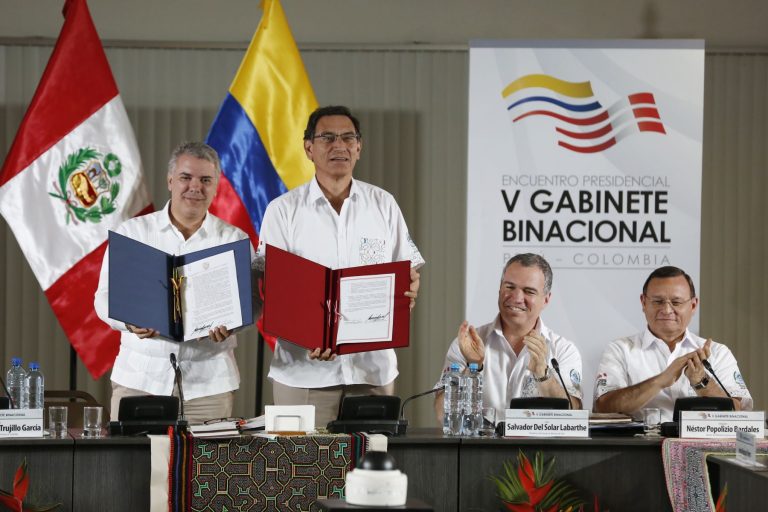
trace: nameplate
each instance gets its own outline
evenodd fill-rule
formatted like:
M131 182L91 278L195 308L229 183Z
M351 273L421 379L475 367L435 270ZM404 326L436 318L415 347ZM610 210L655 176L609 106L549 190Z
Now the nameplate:
M0 411L0 438L22 438L43 437L44 433L43 424L43 409L6 409Z
M589 410L548 410L526 409L505 409L505 437L578 437L585 438L589 437Z
M680 438L735 438L738 430L750 434L761 440L764 436L765 411L680 411Z

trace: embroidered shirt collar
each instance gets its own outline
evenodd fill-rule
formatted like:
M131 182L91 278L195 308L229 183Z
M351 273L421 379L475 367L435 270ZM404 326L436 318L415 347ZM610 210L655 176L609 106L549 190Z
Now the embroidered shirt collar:
M701 347L701 345L695 338L690 331L686 328L683 338L677 343L675 347L682 347L688 349L697 349ZM654 335L646 325L641 341L641 348L645 350L653 347L655 342L657 342L666 345L664 341Z
M179 233L178 227L174 226L171 219L170 208L171 201L169 199L163 208L162 213L158 218L158 229L161 231L172 229ZM201 236L205 236L211 229L213 221L212 216L207 212L200 227L192 236L198 235Z
M310 182L309 187L308 198L310 203L314 203L321 199L322 199L328 202L318 182L316 177L312 177L314 178ZM359 192L359 186L356 182L354 178L352 178L350 187L349 198L355 197Z

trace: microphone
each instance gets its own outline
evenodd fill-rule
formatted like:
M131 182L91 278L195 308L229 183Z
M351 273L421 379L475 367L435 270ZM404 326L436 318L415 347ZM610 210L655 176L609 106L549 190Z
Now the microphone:
M571 397L564 382L563 378L561 374L558 361L553 357L550 362L557 375L568 400L568 405L569 409L572 409Z
M404 410L407 403L416 398L430 394L432 394L444 390L445 386L439 386L429 390L413 395L404 400L401 407L400 416L400 420L404 419Z
M707 359L702 359L702 363L707 371L713 376L721 388L729 398L732 398L731 394L728 391L718 377L715 372L712 366Z
M170 353L170 361L172 366L174 370L174 387L178 387L179 394L180 408L180 417L183 421L185 419L184 408L184 399L182 383L182 374L179 366L177 363L176 353Z

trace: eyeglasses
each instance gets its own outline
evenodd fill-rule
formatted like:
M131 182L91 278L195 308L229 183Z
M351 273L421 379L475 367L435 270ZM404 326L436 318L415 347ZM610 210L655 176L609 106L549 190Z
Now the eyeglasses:
M244 421L245 420L241 417L222 417L224 418L220 418L210 419L203 422L204 425L209 425L224 422L228 422L232 421L236 423L239 423Z
M674 298L676 299L668 299L656 297L650 297L646 296L646 298L654 308L661 309L668 303L672 308L676 310L682 308L684 305L693 300L694 296L686 300Z
M317 139L321 142L328 145L333 144L339 137L342 141L342 142L348 146L352 146L359 141L361 137L360 134L352 132L347 132L339 134L334 133L330 132L325 132L318 135L312 137L313 140Z

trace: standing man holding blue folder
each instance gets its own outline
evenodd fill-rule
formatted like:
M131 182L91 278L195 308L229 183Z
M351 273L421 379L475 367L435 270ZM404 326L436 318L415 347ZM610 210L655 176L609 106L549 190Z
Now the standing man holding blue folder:
M418 270L425 262L410 236L400 209L392 195L378 187L353 179L352 172L361 155L362 141L359 122L345 106L330 106L316 109L310 116L304 135L304 149L315 168L315 177L306 184L295 188L272 201L267 207L261 227L258 252L260 258L264 258L266 243L288 251L332 269L407 260L411 262L411 286L407 294L413 308L419 285ZM339 404L344 395L394 395L394 380L398 374L396 357L392 349L335 356L329 349L323 352L319 348L312 351L278 339L269 373L276 405L315 405L317 426L323 426L336 418ZM297 321L301 321L301 311L296 311Z
M234 353L238 341L222 325L210 330L208 339L176 343L157 338L158 332L151 326L134 326L109 318L108 306L109 284L109 249L105 255L94 303L97 313L102 320L121 333L121 346L112 371L111 420L118 420L119 401L124 397L147 395L171 395L174 391L174 373L169 359L174 353L183 376L186 419L192 424L215 418L231 416L234 392L239 386L240 379ZM173 152L169 162L167 180L171 198L161 211L127 220L116 231L121 234L170 254L181 255L248 238L246 233L209 213L208 209L215 195L221 170L219 158L215 150L206 144L199 142L186 142L178 146Z

